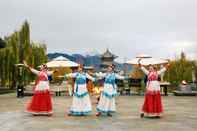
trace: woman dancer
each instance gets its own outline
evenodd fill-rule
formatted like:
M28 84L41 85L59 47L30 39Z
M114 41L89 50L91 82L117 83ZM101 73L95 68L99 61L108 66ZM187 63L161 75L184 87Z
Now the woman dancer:
M74 86L72 106L70 108L68 115L79 116L88 115L91 111L92 110L91 103L87 88L86 79L91 79L89 80L95 81L95 78L92 77L86 73L83 72L83 66L79 66L78 69L79 70L75 73L66 74L64 77L67 78L75 78L75 82Z
M36 70L27 65L27 64L24 60L24 65L33 73L38 77L36 82L34 90L34 94L30 102L28 103L27 108L27 112L28 112L34 115L46 115L51 116L52 114L52 102L50 94L49 85L48 75L50 75L54 72L49 72L47 67L44 63L41 67L41 71Z
M160 71L158 71L155 69L157 68L152 65L149 66L149 70L148 70L143 66L142 66L140 62L141 60L138 61L138 62L141 69L147 76L147 79L146 90L144 103L142 109L141 118L143 118L145 113L148 117L153 117L160 118L162 111L163 113L163 109L162 102L160 92L160 84L158 80L159 76L160 75L165 72L169 64L167 64L167 66L162 68Z
M115 98L116 94L117 96L117 87L115 81L117 79L124 79L124 77L114 73L113 70L114 70L114 66L113 65L109 65L111 66L108 66L107 73L95 74L99 77L103 77L105 79L104 84L104 88L102 93L101 94L100 99L97 106L97 111L96 116L100 116L103 113L107 114L108 116L112 116L111 112L112 113L116 111Z

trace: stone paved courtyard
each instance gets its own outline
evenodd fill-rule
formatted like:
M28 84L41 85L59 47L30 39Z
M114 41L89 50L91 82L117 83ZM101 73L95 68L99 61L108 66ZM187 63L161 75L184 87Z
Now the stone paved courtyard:
M96 99L92 96L93 110L92 115L83 117L70 117L65 115L65 111L66 112L71 102L72 98L64 96L58 97L53 97L54 105L54 114L52 117L42 116L32 116L24 112L25 108L25 103L32 97L26 97L21 99L17 99L14 94L8 94L4 95L0 95L0 131L197 131L197 97L179 97L171 96L163 97L163 99L165 110L164 115L162 119L139 118L139 110L143 101L143 96L123 96L117 97L117 108L118 112L113 117L109 117L103 116L98 118L94 115L95 113Z

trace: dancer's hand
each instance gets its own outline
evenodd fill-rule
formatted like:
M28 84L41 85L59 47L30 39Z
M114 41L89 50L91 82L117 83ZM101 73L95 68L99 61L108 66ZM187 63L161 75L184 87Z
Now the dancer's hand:
M169 68L170 66L170 60L168 60L168 62L166 66L166 68Z
M66 76L56 76L59 78L64 78Z
M24 59L23 63L25 67L29 68L29 66L25 60Z
M170 66L169 62L166 66L166 68L169 68Z

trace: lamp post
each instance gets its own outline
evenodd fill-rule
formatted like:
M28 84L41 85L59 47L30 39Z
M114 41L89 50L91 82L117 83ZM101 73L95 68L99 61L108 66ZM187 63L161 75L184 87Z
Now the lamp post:
M192 70L192 82L195 83L196 81L196 76L195 67L193 65Z
M25 65L21 64L17 64L15 65L17 69L17 98L21 98L24 97L24 80L23 82L24 71L23 66Z

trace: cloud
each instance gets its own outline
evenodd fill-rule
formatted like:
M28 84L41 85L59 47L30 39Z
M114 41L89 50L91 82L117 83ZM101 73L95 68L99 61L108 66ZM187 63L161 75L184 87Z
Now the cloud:
M8 35L14 30L19 28L23 21L27 19L31 25L31 39L33 40L46 42L49 52L53 52L56 51L72 53L88 52L95 49L102 53L108 47L115 54L119 56L118 61L124 61L124 59L129 59L134 57L138 54L143 53L149 54L156 57L167 57L173 58L178 53L183 50L190 56L195 57L197 42L197 13L197 1L195 0L125 0L49 0L22 0L18 1L14 0L7 0L5 1L0 1L0 14L1 18L0 29L0 36Z
M196 59L197 55L197 47L196 49L197 45L197 42L187 41L178 41L174 43L173 42L171 52L174 52L177 56L177 54L180 55L180 52L184 52L187 53L187 57L191 59Z

